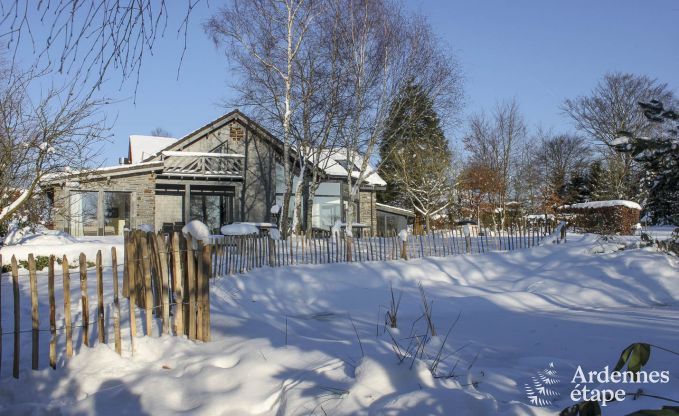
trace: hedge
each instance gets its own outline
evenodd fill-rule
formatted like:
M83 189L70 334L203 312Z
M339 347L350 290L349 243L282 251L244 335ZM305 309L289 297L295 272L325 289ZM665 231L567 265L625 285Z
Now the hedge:
M570 225L583 231L605 235L633 235L635 230L635 225L639 223L640 215L640 211L636 209L620 205L594 208L579 208L565 207L561 209L562 213L569 214L569 221Z

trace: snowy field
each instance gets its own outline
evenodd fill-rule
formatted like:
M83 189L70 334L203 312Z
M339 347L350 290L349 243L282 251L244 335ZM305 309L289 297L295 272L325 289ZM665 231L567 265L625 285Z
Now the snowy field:
M599 254L594 236L570 236L567 245L552 245L513 252L401 261L263 268L245 275L217 278L211 286L212 343L202 344L175 337L137 338L135 356L130 356L126 301L123 301L123 358L106 345L80 349L70 362L65 362L60 334L58 369L30 370L30 332L22 335L22 370L20 380L11 379L11 335L4 336L0 386L0 414L126 414L325 415L373 414L522 415L554 414L572 403L569 396L576 367L593 372L614 366L622 349L634 342L645 342L671 349L679 350L679 261L649 249L635 249ZM642 388L647 393L679 399L679 359L653 348L647 370L670 371L670 383L622 386L629 392ZM560 395L543 397L552 404L532 407L526 387L545 368L551 368L559 382L548 387ZM626 414L635 409L660 407L664 402L648 398L630 399L604 407L604 415ZM390 286L403 296L397 316L398 330L385 327L384 320L391 297ZM6 274L2 279L3 332L11 331L11 285ZM422 313L420 282L432 307L433 324L438 336L432 337ZM23 328L31 328L27 278L22 274L22 294ZM47 291L44 273L39 275L40 292ZM41 366L45 368L46 344L41 347ZM418 351L419 358L403 357L405 351ZM41 341L47 343L48 333L41 333ZM416 339L428 341L420 349Z

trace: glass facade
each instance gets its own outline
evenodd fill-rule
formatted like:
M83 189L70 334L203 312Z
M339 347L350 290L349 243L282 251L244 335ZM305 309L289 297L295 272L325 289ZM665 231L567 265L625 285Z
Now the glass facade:
M83 191L71 191L70 196L70 207L69 232L74 236L123 235L125 228L130 228L130 215L131 193L127 192ZM99 192L102 196L100 205Z
M343 221L341 187L339 183L331 182L321 182L317 188L313 203L312 212L312 227L317 229L328 230L333 226L336 221Z
M130 228L130 198L131 194L128 192L104 192L103 206L104 212L104 235L123 235L124 230Z
M190 196L190 220L199 220L206 224L212 234L219 234L221 226L233 222L233 196L227 195L222 195L215 193L196 193L192 192Z
M98 198L98 192L87 192L76 191L71 192L70 203L70 210L69 229L72 236L97 236L99 232L99 228L97 212Z

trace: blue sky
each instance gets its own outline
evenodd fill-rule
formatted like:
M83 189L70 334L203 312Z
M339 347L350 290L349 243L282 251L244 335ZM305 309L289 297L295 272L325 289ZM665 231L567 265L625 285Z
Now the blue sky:
M607 71L617 71L645 74L667 83L679 93L679 2L675 0L632 1L628 0L587 1L583 0L497 0L487 1L405 0L404 7L408 10L420 12L428 17L433 27L457 58L464 73L466 102L463 117L482 110L491 110L497 101L516 98L531 129L540 126L558 131L573 130L569 120L562 115L559 107L564 99L588 93ZM154 127L162 127L178 138L232 108L222 104L234 98L229 86L232 80L225 54L217 50L202 30L202 23L216 11L220 1L203 1L193 15L189 27L187 51L178 77L177 72L183 39L176 36L176 25L170 24L165 37L157 42L153 55L146 57L140 74L138 91L133 103L134 82L106 84L102 93L119 101L105 109L113 125L112 144L105 146L101 163L116 164L118 157L126 155L127 137L131 134L148 134ZM184 6L176 6L184 2L172 1L169 12L180 16ZM453 143L460 135L460 130L447 132Z

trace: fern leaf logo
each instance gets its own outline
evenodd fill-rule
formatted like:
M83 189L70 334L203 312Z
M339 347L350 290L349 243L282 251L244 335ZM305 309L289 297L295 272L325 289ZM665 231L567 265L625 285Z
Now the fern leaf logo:
M548 367L537 372L536 375L531 377L531 383L524 383L524 389L527 397L531 405L540 407L551 406L553 402L560 397L560 393L555 390L554 387L561 382L558 377L558 373L554 366L554 362L550 362Z

